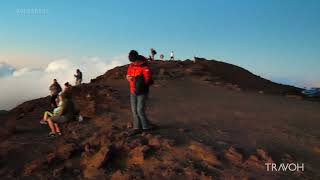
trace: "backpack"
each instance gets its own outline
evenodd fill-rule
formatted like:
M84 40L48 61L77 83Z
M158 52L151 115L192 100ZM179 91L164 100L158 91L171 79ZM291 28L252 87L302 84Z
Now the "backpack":
M62 89L60 85L58 83L57 88L57 93L59 94L61 91L62 93Z
M50 86L50 90L53 95L58 95L62 90L61 86L58 84L54 84Z
M145 80L143 74L139 74L141 75L136 76L134 82L134 92L136 95L147 94L149 91L149 85L145 83Z

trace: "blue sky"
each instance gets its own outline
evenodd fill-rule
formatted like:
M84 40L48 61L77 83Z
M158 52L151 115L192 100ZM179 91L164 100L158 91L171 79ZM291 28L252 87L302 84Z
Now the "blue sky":
M182 59L191 58L195 55L212 59L218 59L244 67L255 73L276 81L300 85L320 85L320 60L320 1L316 0L201 0L112 0L105 1L89 0L66 1L59 0L8 0L2 2L0 8L0 60L21 68L25 66L42 67L54 59L63 58L104 57L111 57L125 54L131 49L136 49L147 55L150 46L154 48L160 53L164 53L167 57L171 50L175 51L178 58ZM22 15L17 13L17 9L37 9L47 9L46 14L30 14Z

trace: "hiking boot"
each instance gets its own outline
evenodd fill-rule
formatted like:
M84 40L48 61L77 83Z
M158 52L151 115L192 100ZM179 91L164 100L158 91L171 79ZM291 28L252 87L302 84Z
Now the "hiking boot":
M48 136L49 138L53 138L56 137L56 133L50 132Z
M150 127L151 128L143 129L143 132L149 132L153 130L154 130L154 129Z
M130 132L129 132L128 136L133 136L141 133L142 131L139 129L135 129L133 130Z
M44 125L48 124L47 121L42 120L41 119L40 124Z
M159 129L159 126L155 124L151 123L149 123L149 128L147 129L155 130Z
M149 128L144 128L143 131L149 131L156 130L160 127L154 124L151 124L147 127Z

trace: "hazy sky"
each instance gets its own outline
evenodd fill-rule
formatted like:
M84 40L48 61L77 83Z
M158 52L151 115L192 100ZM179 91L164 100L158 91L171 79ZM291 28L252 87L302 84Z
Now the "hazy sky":
M320 86L320 60L320 0L193 0L110 0L106 1L88 0L67 1L63 0L7 0L1 2L0 11L0 62L4 62L16 68L46 68L53 60L66 58L75 60L90 57L98 57L105 59L125 54L131 49L136 49L146 54L151 46L161 53L168 57L170 50L175 50L177 57L182 59L191 58L195 55L211 59L215 58L244 67L257 74L280 82L293 83L297 85Z
M320 74L319 68L320 42L320 1L316 0L238 0L156 0L110 0L106 1L82 0L73 1L53 0L8 0L1 3L0 10L0 61L12 62L16 66L45 64L53 59L63 57L102 56L113 56L122 54L130 49L147 50L152 47L166 54L172 49L176 51L177 56L184 58L189 58L195 55L211 58L218 58L247 67L252 71L262 74L272 74L276 77L288 76L306 78L318 78ZM17 9L46 9L48 13L25 15L17 13Z

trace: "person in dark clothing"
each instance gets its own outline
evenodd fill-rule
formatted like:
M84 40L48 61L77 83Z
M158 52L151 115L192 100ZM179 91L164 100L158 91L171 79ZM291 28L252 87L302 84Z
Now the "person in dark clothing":
M76 79L75 85L77 86L81 84L82 82L82 72L78 69L77 68L76 73L74 76Z
M160 60L164 60L164 55L162 53L160 56Z
M67 98L72 98L72 85L68 82L67 81L64 85L63 93L64 93Z
M130 98L131 106L133 117L133 130L132 134L135 134L141 132L141 130L150 130L151 127L145 113L145 107L148 95L150 85L152 80L151 79L150 71L145 57L138 54L138 51L132 50L129 54L129 59L131 62L128 68L126 79L128 80L130 87Z
M57 81L58 80L54 79L52 84L51 84L49 88L51 96L50 101L52 107L54 108L58 107L57 106L56 100L59 94L62 90L62 89L60 85Z
M150 60L155 60L155 55L158 53L154 50L156 49L151 48L150 51Z

